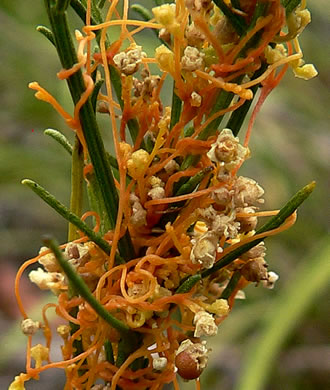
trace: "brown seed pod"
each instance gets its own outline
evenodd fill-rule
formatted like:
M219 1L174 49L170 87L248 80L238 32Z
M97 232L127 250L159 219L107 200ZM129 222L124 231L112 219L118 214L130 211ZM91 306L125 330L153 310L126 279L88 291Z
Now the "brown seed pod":
M184 379L189 380L198 378L201 374L204 369L207 365L208 359L208 354L209 350L205 347L206 342L198 343L193 343L188 339L181 343L175 360L175 364L178 370L178 374Z
M249 261L244 265L240 271L242 275L247 280L251 282L255 282L257 283L261 281L262 280L267 280L267 264L263 258L259 257Z
M177 355L175 360L175 364L178 370L178 374L184 379L189 380L195 379L199 377L202 371L201 367L197 359L192 356L188 351L184 350Z

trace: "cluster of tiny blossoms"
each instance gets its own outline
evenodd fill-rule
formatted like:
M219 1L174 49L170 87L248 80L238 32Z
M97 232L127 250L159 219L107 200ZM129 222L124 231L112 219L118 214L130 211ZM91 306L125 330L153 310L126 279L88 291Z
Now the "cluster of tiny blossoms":
M110 114L118 164L119 207L116 228L101 235L112 247L110 256L86 238L64 245L63 255L97 300L110 314L140 336L140 342L136 349L120 363L122 334L103 321L82 296L73 294L68 280L53 253L44 247L34 261L42 266L29 274L30 280L41 289L50 290L57 296L59 302L45 306L43 324L26 317L22 323L22 332L29 337L26 373L16 377L9 390L23 390L25 381L39 378L40 372L53 367L64 368L67 378L66 389L116 389L155 390L172 381L178 389L176 373L186 380L198 379L207 364L210 351L208 338L216 335L220 324L228 316L236 298L244 298L243 288L252 282L271 289L279 276L268 270L263 241L223 267L216 266L228 253L255 238L259 216L276 214L258 210L264 202L264 190L254 179L238 175L238 169L251 156L248 144L254 117L265 97L280 81L289 66L297 77L308 79L316 75L314 67L303 63L298 37L311 18L304 1L287 14L280 0L235 0L236 9L230 1L192 0L178 0L152 9L154 19L145 22L127 19L128 1L124 2L124 16L120 20L116 11L117 1L112 1L104 23L98 26L86 22L83 33L75 33L79 43L77 67L61 74L62 79L79 70L83 71L86 89L92 72L97 72L96 81L103 71L108 91L97 96L97 112ZM56 329L63 340L61 362L51 362L50 351L52 336L45 312L52 307L65 322ZM239 128L235 114L257 93L253 86L263 86L243 142L237 136ZM157 30L162 44L156 48L154 57L149 57L135 41L133 36L145 27ZM126 234L130 234L136 257L120 264L116 259L118 242ZM160 95L165 78L173 78L176 106L163 106ZM111 78L108 69L108 65L122 81L121 108L112 96ZM105 34L119 19L122 25L120 38L109 46L105 45ZM98 30L102 31L100 51L87 55L85 51ZM40 86L33 82L32 88L38 91L37 97L51 103L61 113L57 102ZM45 333L46 345L32 345L32 335L41 330ZM133 124L138 130L132 143L126 139L126 128ZM183 288L185 281L196 275L203 275L191 288ZM79 136L76 112L74 118L63 115ZM229 120L227 126L218 126L226 113ZM152 64L157 64L161 72L151 73ZM241 22L241 31L233 24L233 19ZM136 30L128 30L127 25L137 25ZM231 13L225 15L219 3ZM86 157L85 168L90 168L90 162ZM116 115L121 121L117 130ZM31 357L36 362L32 368Z

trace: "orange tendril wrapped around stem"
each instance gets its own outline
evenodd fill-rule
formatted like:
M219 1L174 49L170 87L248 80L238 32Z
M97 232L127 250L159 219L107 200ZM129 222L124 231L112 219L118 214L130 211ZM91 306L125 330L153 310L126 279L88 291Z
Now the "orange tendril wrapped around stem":
M252 277L246 270L249 264L255 262L265 264L263 243L240 255L230 263L202 280L201 275L244 245L280 233L294 224L296 216L295 212L276 227L256 234L258 218L277 215L277 211L260 211L264 190L252 179L237 175L239 168L250 155L248 145L256 115L267 96L280 82L289 66L295 69L301 67L302 52L296 35L290 30L293 40L281 45L274 44L279 37L287 37L285 11L279 0L272 0L258 19L253 18L254 7L247 7L242 11L232 9L233 14L254 23L241 34L235 32L230 19L222 16L212 2L188 2L181 0L152 9L155 19L144 21L128 19L129 1L110 1L102 24L92 20L92 2L87 0L86 21L81 33L76 31L78 63L58 73L58 79L65 80L81 70L86 87L70 116L58 101L35 81L28 86L36 91L36 97L51 104L78 137L85 150L84 173L86 177L94 169L89 160L79 116L80 110L94 91L94 81L103 76L105 84L95 100L106 105L102 112L108 113L116 159L115 169L118 200L115 228L107 232L102 231L102 212L87 211L82 218L95 217L94 232L102 236L112 246L107 255L86 237L61 246L63 254L90 293L117 321L141 336L141 343L126 356L122 349L122 334L103 320L87 300L69 288L69 284L51 251L42 249L38 256L25 262L18 271L15 283L15 293L20 311L25 321L29 319L20 294L20 281L23 273L29 266L38 262L44 267L30 273L30 279L41 288L54 291L58 302L44 305L42 326L47 345L33 346L32 335L28 333L26 373L16 378L13 385L21 384L50 368L64 368L67 376L66 389L91 389L96 381L102 380L114 390L118 387L131 390L156 390L171 382L177 390L176 368L189 379L196 379L196 389L201 390L199 376L207 364L209 350L199 337L215 335L217 327L230 314L237 292L253 281L271 288L277 278L265 268ZM221 118L225 115L235 115L258 94L256 85L263 87L251 115L243 146L236 136L240 129L218 129ZM48 351L52 348L52 331L45 312L54 307L56 314L66 323L56 330L63 339L63 361L51 362ZM156 31L165 44L157 48L154 56L145 53L135 40L144 28ZM123 236L129 233L137 257L118 263L118 244ZM173 107L166 106L163 97L167 82L171 76L174 81ZM177 356L183 352L188 360L198 355L198 362L193 361L195 377ZM192 287L182 289L191 277L199 281ZM109 44L107 33L119 38ZM239 274L237 283L231 287L232 277ZM112 94L121 90L121 97ZM130 141L126 133L128 128L131 134ZM157 65L162 73L154 72ZM226 299L220 297L225 290Z

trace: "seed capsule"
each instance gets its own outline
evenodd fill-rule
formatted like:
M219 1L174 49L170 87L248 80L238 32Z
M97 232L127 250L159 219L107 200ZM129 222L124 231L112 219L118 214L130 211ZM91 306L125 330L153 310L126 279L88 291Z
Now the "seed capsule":
M199 377L202 371L199 365L197 360L192 357L187 351L183 351L177 355L175 360L175 364L178 370L178 374L184 379L188 380L195 379Z
M201 343L193 343L188 339L181 343L175 360L175 364L178 370L178 374L184 379L188 380L195 379L199 377L206 366L208 361L208 354L209 350L205 347L205 342Z
M263 280L267 280L267 264L263 258L259 257L249 261L245 264L241 270L241 274L249 281L258 283Z

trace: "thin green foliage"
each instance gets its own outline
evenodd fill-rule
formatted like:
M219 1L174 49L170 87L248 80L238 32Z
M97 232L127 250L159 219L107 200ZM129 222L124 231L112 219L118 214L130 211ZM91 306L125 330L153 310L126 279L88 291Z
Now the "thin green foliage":
M60 132L58 130L52 129L46 129L44 132L45 135L49 136L55 140L57 142L71 155L72 155L73 151L73 147L66 137Z
M111 249L110 245L99 235L96 233L85 223L76 215L60 202L51 194L38 184L31 180L27 179L21 181L22 183L31 189L43 200L50 206L59 214L69 222L75 226L84 233L97 245L108 254L110 253Z

